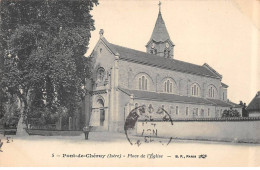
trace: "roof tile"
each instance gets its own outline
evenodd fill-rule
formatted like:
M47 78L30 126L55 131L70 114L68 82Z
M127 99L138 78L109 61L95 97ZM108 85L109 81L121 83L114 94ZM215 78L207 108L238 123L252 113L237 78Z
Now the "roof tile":
M259 111L260 113L260 90L249 104L247 108L246 109L246 110L251 111Z
M132 90L120 88L118 88L122 91L128 94L129 95L133 94L134 96L134 98L139 99L150 100L168 102L184 103L197 104L201 104L214 105L216 104L212 102L203 98L197 97L191 97L178 95L174 94L162 93L153 92L136 90Z
M169 35L164 21L162 17L161 12L159 12L156 22L152 35L149 42L152 40L156 42L164 42L168 40L170 40L170 36Z
M221 78L216 74L215 74L209 70L205 67L174 59L165 58L155 55L143 52L128 48L109 43L108 46L112 49L110 50L115 51L120 54L119 58L122 59L132 62L135 62L141 64L153 66L165 69L182 72L199 75L211 77L216 78Z
M206 99L210 101L211 101L211 102L216 104L217 106L226 107L232 107L234 106L230 104L232 103L228 103L224 101L216 99Z

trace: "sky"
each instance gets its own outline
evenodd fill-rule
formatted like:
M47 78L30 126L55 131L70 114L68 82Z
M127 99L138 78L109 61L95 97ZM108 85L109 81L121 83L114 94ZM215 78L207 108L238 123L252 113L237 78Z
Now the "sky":
M161 0L161 12L171 39L175 45L174 58L180 60L200 65L207 63L223 76L222 82L229 85L228 92L228 98L232 101L237 103L241 100L248 104L260 89L260 25L258 21L260 20L260 0L249 0L245 1L241 0ZM151 0L100 0L98 5L91 12L95 21L95 26L96 30L92 32L89 48L86 57L91 53L99 38L99 30L104 28L104 37L111 43L142 51L146 51L145 46L151 36L157 17L159 8L158 5L159 1Z

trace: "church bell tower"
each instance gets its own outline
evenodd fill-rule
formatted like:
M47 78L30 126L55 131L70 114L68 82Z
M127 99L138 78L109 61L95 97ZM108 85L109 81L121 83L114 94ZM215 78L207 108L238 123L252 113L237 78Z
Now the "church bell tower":
M146 46L146 50L148 54L149 53L160 56L161 57L168 58L172 58L173 60L174 50L174 46L175 46L171 40L169 35L164 21L162 17L161 10L161 2L159 2L159 13L156 21L155 26L153 30L152 35Z

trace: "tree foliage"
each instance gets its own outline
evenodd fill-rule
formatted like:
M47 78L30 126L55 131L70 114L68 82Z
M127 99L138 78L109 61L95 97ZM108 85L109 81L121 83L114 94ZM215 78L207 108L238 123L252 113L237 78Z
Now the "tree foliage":
M57 112L59 107L66 107L71 115L77 110L78 103L82 100L86 92L85 85L86 78L91 77L91 65L89 59L84 57L91 36L90 32L94 30L94 21L90 13L94 5L98 4L97 0L39 0L35 1L27 0L0 0L1 13L0 34L0 59L1 63L0 72L0 90L1 94L10 94L10 96L17 96L21 102L23 107L23 114L28 116L35 110L44 109L48 108L53 113ZM6 99L0 96L1 103L0 108L1 113L2 105Z
M232 108L228 110L224 110L222 116L223 118L232 117L241 117L240 113L236 110L233 110Z
M247 106L245 102L244 104L241 100L239 104L242 108L242 117L249 117L249 114L247 110L246 109Z

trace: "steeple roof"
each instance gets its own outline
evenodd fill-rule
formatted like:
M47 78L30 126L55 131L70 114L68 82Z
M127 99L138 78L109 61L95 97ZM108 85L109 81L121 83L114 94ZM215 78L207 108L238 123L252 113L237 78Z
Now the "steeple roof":
M151 37L148 43L149 44L152 40L156 42L166 42L164 41L169 40L171 43L170 37L167 30L165 23L162 17L161 11L159 11L158 18L157 18L155 26Z

